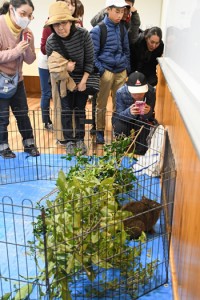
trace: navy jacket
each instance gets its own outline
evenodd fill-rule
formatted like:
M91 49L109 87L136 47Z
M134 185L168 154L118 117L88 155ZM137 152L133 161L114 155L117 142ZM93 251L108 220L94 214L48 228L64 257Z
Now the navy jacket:
M148 91L145 95L144 98L146 98L146 102L151 108L149 113L144 115L137 115L135 116L130 113L130 107L134 102L134 100L131 95L126 84L125 83L122 87L117 90L116 97L116 108L115 117L125 121L130 121L130 119L139 119L144 121L147 120L152 117L153 111L154 111L155 101L155 89L150 85L148 85Z
M101 75L107 70L113 73L118 73L127 70L128 74L130 71L130 53L128 37L128 33L126 28L124 28L124 33L123 42L122 44L121 38L120 25L113 23L106 15L103 22L105 22L107 29L107 37L106 42L103 48L104 49L100 49L100 35L101 33L99 25L97 25L92 29L90 33L94 44L95 60L95 66L98 68Z

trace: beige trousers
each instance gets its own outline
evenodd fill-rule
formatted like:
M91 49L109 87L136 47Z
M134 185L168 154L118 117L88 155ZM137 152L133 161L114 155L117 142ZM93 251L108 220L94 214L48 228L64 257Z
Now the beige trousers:
M127 73L126 70L123 71L119 73L113 73L107 70L106 70L100 79L100 89L97 97L96 112L96 129L99 131L104 131L105 129L105 125L106 119L105 121L106 114L106 110L108 99L111 90L112 99L113 113L116 109L116 98L115 100L117 90L125 83L127 77Z

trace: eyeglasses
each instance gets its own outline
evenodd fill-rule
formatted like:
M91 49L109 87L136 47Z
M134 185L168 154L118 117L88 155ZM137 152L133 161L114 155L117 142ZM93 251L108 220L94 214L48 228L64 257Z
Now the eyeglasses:
M63 27L68 24L68 21L64 21L62 22L53 24L53 25L54 28L58 28L59 26Z
M23 12L21 11L22 12L18 11L17 12L20 16L21 17L23 18L26 17L30 20L33 20L34 18L34 16L32 14L28 15L27 14L24 10Z

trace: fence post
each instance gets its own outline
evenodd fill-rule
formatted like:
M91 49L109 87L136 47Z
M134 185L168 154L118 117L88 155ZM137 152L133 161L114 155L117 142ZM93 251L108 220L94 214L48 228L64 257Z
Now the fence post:
M44 246L44 251L45 263L45 267L46 281L47 293L51 292L50 291L49 279L48 272L48 267L47 250L47 245L46 232L45 215L45 210L43 207L41 211L41 215L43 226L43 230Z
M35 111L33 109L32 113L33 111L33 126L34 136L36 146L37 144L37 140L36 135L37 137L36 132L36 122L34 121L36 121L35 117L36 119L35 115ZM38 165L38 156L34 157L36 158L36 168L37 180L41 179L39 178Z

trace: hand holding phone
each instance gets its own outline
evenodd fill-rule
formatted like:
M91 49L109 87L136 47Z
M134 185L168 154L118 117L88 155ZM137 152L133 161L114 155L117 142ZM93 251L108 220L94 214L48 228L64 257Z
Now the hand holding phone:
M144 110L146 102L144 101L135 101L135 104L137 108L138 108L141 115L143 115L144 114Z
M30 41L28 34L28 31L27 31L23 33L23 40L27 42L28 44Z

